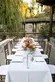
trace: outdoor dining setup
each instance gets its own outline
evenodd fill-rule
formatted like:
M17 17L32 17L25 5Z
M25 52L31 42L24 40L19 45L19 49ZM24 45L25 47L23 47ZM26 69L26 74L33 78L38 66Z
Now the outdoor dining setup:
M0 82L55 82L55 13L55 0L9 0L1 0L0 9L1 9L0 16Z
M18 41L13 49L13 50L15 53L12 57L11 62L10 60L10 64L8 64L8 67L6 75L5 82L53 82L50 70L48 65L45 60L44 55L46 54L43 54L40 52L44 50L42 48L38 41L36 43L35 40L33 38L25 37L23 37L19 43Z

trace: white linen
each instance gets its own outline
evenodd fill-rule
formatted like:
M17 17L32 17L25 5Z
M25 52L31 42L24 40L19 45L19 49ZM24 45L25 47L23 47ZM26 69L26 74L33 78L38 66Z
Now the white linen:
M23 56L19 55L21 56L16 56L18 55L14 56L13 57L12 62L18 62L16 63L20 62L23 62Z
M45 60L44 61L43 57L34 57L34 61L39 62L44 62Z
M23 51L25 50L20 51L22 50L18 51L16 51L15 55L21 55L25 57L26 57L28 53L28 55L37 56L42 56L42 54L41 54L39 49L34 50L36 51L31 52L28 50Z
M44 62L38 62L32 61L34 62L29 61L29 66L28 64L29 68L28 70L27 67L26 63L22 62L24 63L11 63L9 67L8 73L7 73L5 82L52 82L51 74L50 74L47 64Z
M18 50L14 48L13 47L12 52L16 52Z
M41 46L36 46L36 48L41 48Z
M30 50L25 51L23 50L18 50L20 51L17 50L14 57L13 56L12 61L10 65L7 73L6 76L5 82L52 82L52 80L50 72L48 67L45 61L42 56L42 54L41 54L39 49L35 48L37 49L33 52L28 51ZM18 44L16 45L18 49L22 47L24 39L22 39L22 41ZM34 58L34 59L32 62L31 60L33 56ZM28 56L28 62L27 59L27 54Z
M17 55L22 55L22 56L27 53L23 50L24 51L20 51L22 50L18 51L14 54Z

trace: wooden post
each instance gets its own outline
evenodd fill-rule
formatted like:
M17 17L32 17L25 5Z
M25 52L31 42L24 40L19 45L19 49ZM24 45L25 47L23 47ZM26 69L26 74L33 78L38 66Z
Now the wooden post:
M34 32L34 22L33 24L33 28L32 32Z
M9 55L11 55L11 49L10 42L8 42L8 47Z
M36 31L36 22L35 24L35 33Z
M24 38L25 36L25 24L23 24L24 26Z
M53 22L52 24L53 20L53 6L50 6L50 25L49 36L49 40L51 36L52 38L52 28Z

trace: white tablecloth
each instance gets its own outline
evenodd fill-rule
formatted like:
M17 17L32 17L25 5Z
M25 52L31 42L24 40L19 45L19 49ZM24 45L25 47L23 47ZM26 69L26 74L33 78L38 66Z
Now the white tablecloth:
M33 54L28 53L30 54L28 60L28 66L27 63L27 59L26 59L28 51L22 51L24 50L20 51L16 51L15 55L12 60L11 64L9 66L8 73L7 71L5 82L52 82L52 78L48 67L46 63L42 57L42 56L39 49L36 49L36 50ZM32 54L34 57L34 59L32 62L31 59ZM23 42L23 41L22 39L21 46Z
M19 56L14 56L12 62L9 67L8 72L6 76L6 79L5 82L52 82L52 78L51 78L51 75L49 69L45 61L42 61L42 59L44 60L42 57L40 57L41 58L37 57L37 61L30 61L30 58L28 62L28 66L29 68L27 68L27 63L26 62L27 60L26 59L22 60L23 62L19 62L18 58L19 59ZM41 59L41 61L39 59ZM22 59L22 58L21 59ZM38 58L39 58L39 59ZM36 59L35 60L36 60Z

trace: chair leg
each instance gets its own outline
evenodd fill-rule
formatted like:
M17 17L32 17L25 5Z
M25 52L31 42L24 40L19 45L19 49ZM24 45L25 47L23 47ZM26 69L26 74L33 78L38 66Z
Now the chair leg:
M45 59L46 63L49 64L49 59L47 59L49 58Z
M8 60L8 64L10 64L10 60Z
M1 82L2 80L2 76L0 76L1 78Z
M41 54L44 54L44 51L41 51Z
M7 58L6 60L6 66L7 64Z
M12 60L6 60L6 64L10 64L10 61Z
M52 75L53 82L55 82L55 74Z
M5 78L2 74L0 77L0 82L5 82Z
M6 58L6 65L10 63L9 62Z

